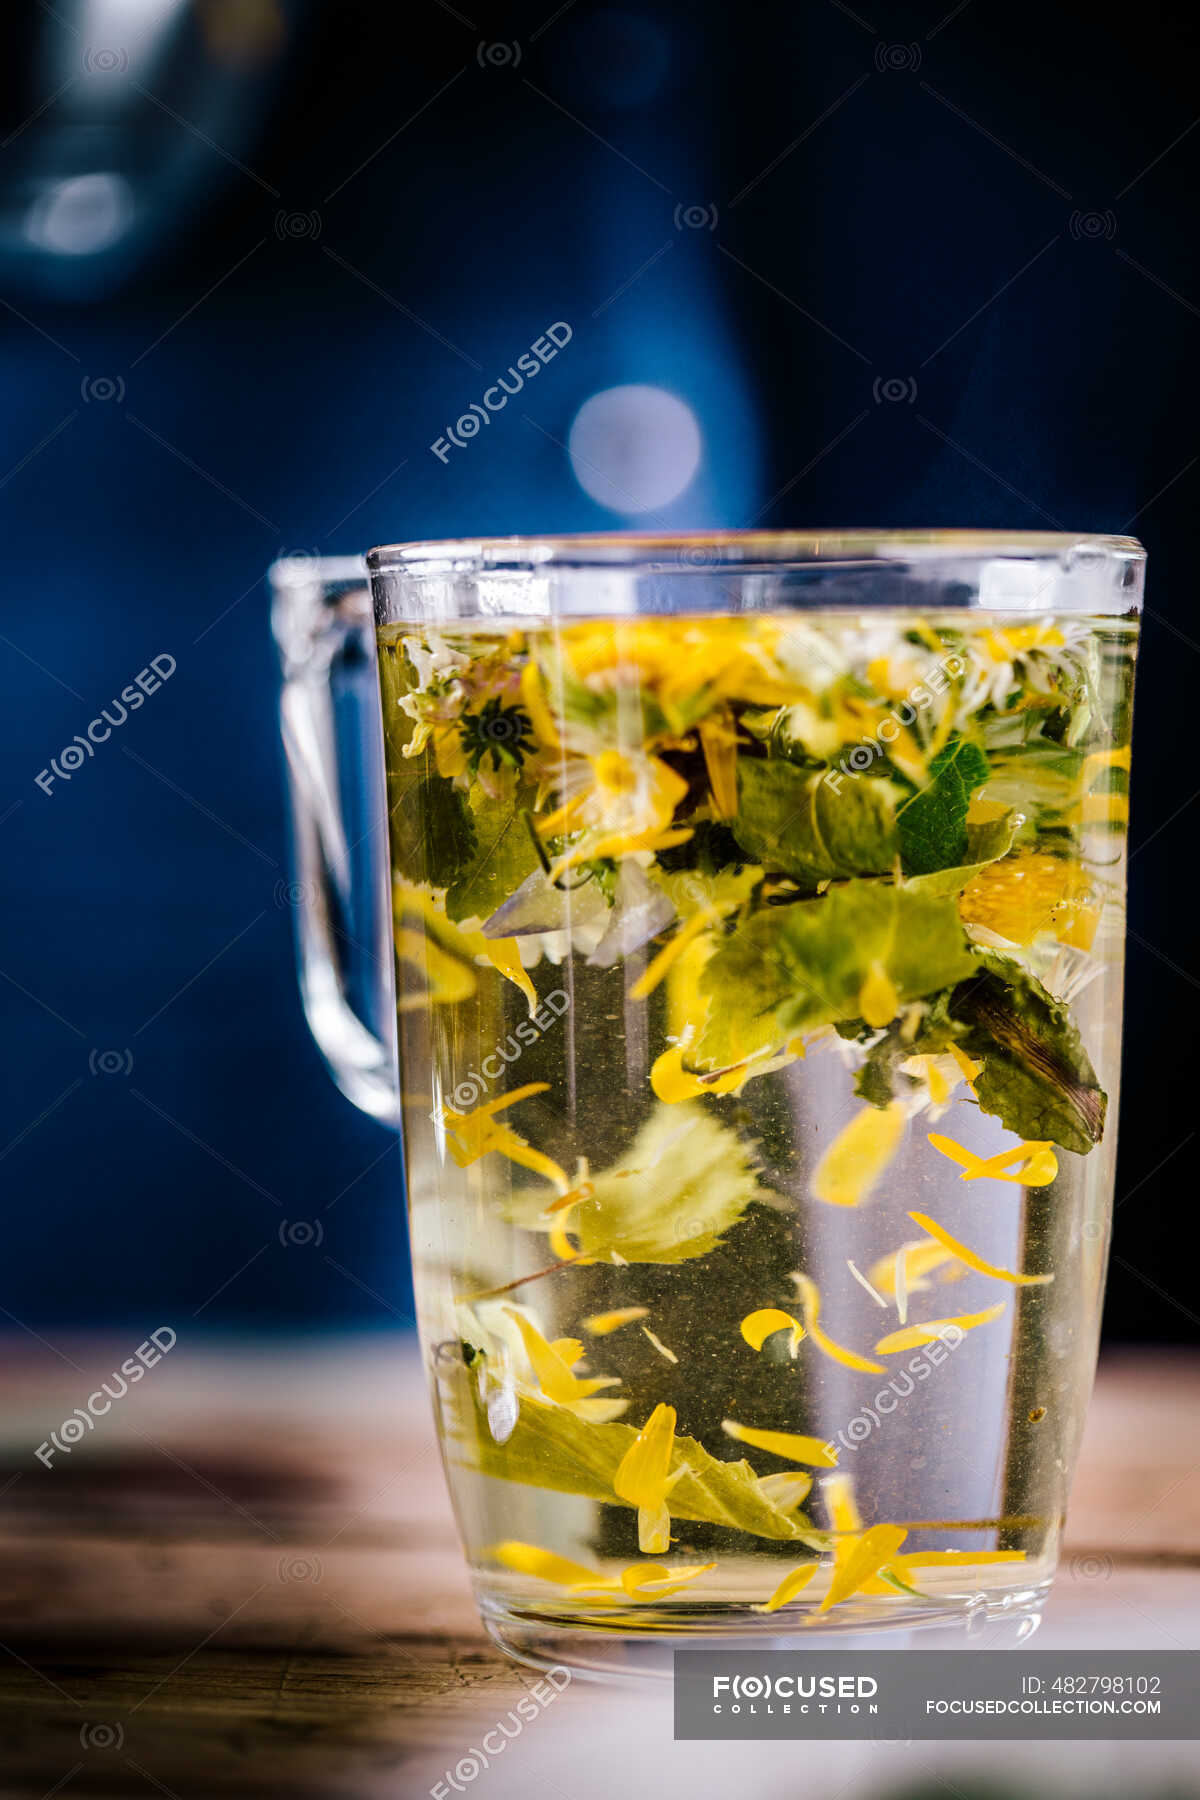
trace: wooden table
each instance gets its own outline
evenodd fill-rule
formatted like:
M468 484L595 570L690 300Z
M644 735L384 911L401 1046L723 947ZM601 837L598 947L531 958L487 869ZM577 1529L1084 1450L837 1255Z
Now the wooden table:
M42 1465L34 1451L131 1351L128 1341L4 1340L0 1617L0 1795L219 1795L422 1796L446 1778L539 1676L500 1657L479 1629L453 1530L414 1349L404 1337L191 1347L181 1341L79 1444ZM1088 1428L1062 1568L1037 1647L1200 1649L1200 1358L1142 1355L1116 1356L1104 1363ZM953 1771L993 1768L995 1746L784 1745L764 1747L672 1743L669 1686L637 1692L574 1682L488 1767L459 1782L483 1800L511 1795L581 1800L723 1794L752 1780L755 1800L804 1792L838 1800L930 1779L954 1792ZM1006 1746L1003 1766L1030 1791L1053 1791L1056 1769L1126 1794L1148 1769L1161 1781L1200 1762L1195 1745Z

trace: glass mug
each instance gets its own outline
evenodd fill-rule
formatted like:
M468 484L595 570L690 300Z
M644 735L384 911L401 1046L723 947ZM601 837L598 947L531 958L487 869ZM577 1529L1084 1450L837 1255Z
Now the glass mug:
M302 978L311 1025L346 1093L403 1131L417 1311L447 1477L484 1624L512 1655L601 1674L667 1664L672 1640L886 1644L923 1625L1019 1640L1035 1629L1052 1578L1096 1354L1115 1166L1132 687L1145 554L1128 538L948 531L519 539L388 547L369 554L370 611L358 563L274 571L298 863Z

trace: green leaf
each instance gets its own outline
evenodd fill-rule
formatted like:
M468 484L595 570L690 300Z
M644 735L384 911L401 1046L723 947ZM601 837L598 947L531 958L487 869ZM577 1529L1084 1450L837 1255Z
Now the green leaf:
M701 986L711 997L710 1018L732 1017L748 1030L757 1027L767 1043L779 1042L806 1028L861 1016L860 991L876 964L893 984L900 1005L937 992L966 978L975 966L953 899L921 894L907 885L859 880L835 887L821 897L756 912L715 951L701 977ZM707 1024L696 1049L701 1060L711 1054L712 1042Z
M972 793L986 781L990 771L987 757L977 745L963 737L952 741L929 763L929 783L901 805L897 814L902 862L906 874L921 875L965 862L968 852L966 817Z
M736 1134L717 1119L701 1100L658 1105L624 1153L612 1167L590 1177L594 1195L573 1208L567 1226L585 1255L608 1259L614 1251L626 1262L673 1264L709 1253L754 1201L770 1198L758 1182L753 1154ZM506 1209L506 1217L531 1228L545 1209L546 1190L515 1194Z
M540 863L524 817L525 795L531 803L533 792L523 783L509 803L492 800L478 784L471 788L468 798L468 812L474 838L473 853L459 868L448 888L446 903L447 915L456 922L471 918L487 919Z
M782 759L739 757L739 811L731 825L735 838L752 860L812 887L831 879L885 871L891 867L897 848L895 813L898 790L890 781L827 770L813 773Z
M989 865L1009 852L1021 824L1021 815L1010 808L998 819L979 825L966 824L968 862L911 878L905 885L927 895L956 896Z
M598 1422L581 1419L568 1409L522 1392L515 1427L503 1445L493 1441L476 1385L463 1374L460 1404L453 1409L462 1428L454 1434L453 1449L463 1460L487 1475L624 1507L612 1486L616 1469L639 1435L636 1427L618 1421ZM694 1439L680 1435L674 1439L670 1470L687 1469L670 1490L669 1507L674 1517L720 1525L769 1539L801 1541L823 1550L831 1543L800 1511L783 1512L763 1494L748 1461L726 1462L713 1457Z
M1102 1138L1107 1100L1070 1013L1014 958L978 947L973 953L979 973L951 1001L955 1012L970 1028L962 1043L968 1054L983 1064L975 1085L981 1108L1024 1139L1050 1142L1084 1155Z
M465 797L449 780L436 775L423 775L408 802L412 826L419 832L425 869L424 880L435 887L447 888L469 864L476 852L476 835Z

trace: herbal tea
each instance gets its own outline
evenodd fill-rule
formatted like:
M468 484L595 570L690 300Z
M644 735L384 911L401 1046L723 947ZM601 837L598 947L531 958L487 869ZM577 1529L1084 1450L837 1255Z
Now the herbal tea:
M417 1299L453 1497L485 1617L509 1644L538 1623L632 1634L812 1624L855 1629L983 1613L1035 1616L1053 1565L1094 1359L1106 1250L1120 1019L1124 859L1135 626L1117 618L805 611L801 613L606 619L516 628L382 626L379 643L388 767L404 1125Z

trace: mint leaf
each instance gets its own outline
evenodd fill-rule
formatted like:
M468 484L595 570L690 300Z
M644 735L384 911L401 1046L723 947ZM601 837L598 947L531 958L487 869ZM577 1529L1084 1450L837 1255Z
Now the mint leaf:
M831 889L822 897L761 910L746 921L713 953L701 977L701 988L711 996L709 1015L696 1048L699 1063L719 1055L733 1028L747 1036L757 1033L761 1047L780 1042L806 1028L860 1017L862 987L876 965L888 977L901 1006L963 981L976 967L953 899L921 894L906 885L858 880Z
M778 758L754 759L739 756L739 811L731 826L735 838L752 860L813 887L823 881L889 870L896 854L895 806L898 791L889 781L826 770L815 773Z
M902 863L906 874L922 875L967 861L966 817L972 793L989 778L989 762L984 752L967 738L957 738L931 759L928 784L900 806L897 816Z
M533 790L522 784L512 802L495 802L476 784L469 793L466 814L473 833L473 847L470 856L461 863L448 887L446 906L448 917L456 923L469 918L488 919L540 863L524 818L525 794L531 803Z
M972 880L993 862L1007 854L1011 848L1021 823L1021 815L1010 809L997 820L978 825L966 824L968 862L912 877L906 885L924 894L947 896L960 894Z
M970 1027L962 1046L983 1066L975 1084L982 1110L999 1118L1005 1126L1027 1140L1047 1141L1084 1155L1102 1138L1107 1102L1077 1028L1068 1011L1015 958L977 947L973 953L979 973L953 997L954 1012Z

